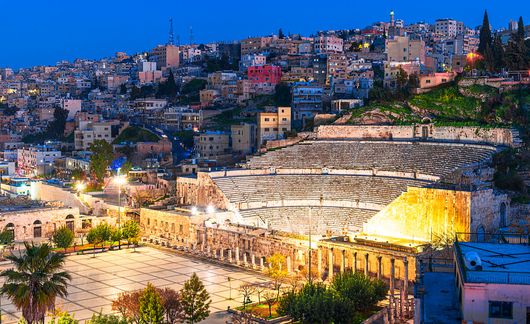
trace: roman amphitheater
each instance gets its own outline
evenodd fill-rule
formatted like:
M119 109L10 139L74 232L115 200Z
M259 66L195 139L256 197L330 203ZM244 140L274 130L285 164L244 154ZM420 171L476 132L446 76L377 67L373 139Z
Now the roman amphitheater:
M194 177L177 178L177 199L180 207L175 210L142 209L141 218L146 240L172 247L184 245L189 249L201 251L214 258L251 267L263 267L267 256L275 252L286 254L290 271L307 270L309 259L321 278L329 278L336 272L349 269L380 277L395 277L410 280L415 277L416 259L426 245L436 240L450 239L458 232L482 234L496 231L510 222L510 205L508 196L493 189L492 157L503 148L520 144L516 130L443 127L421 125L417 126L321 126L302 140L281 142L281 146L251 157L234 169L200 172ZM307 249L309 233L312 238L312 249Z

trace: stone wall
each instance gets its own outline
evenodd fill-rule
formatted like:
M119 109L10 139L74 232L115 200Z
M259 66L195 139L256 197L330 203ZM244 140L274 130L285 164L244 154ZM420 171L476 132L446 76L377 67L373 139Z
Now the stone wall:
M40 181L38 182L32 182L31 185L32 199L36 200L51 201L59 201L63 202L65 206L78 208L80 212L85 214L88 213L89 208L80 200L78 195L71 191L66 188L62 188L54 185L50 185Z
M398 126L379 125L381 126L325 125L319 126L316 131L318 139L349 139L372 140L408 140L421 139L439 141L471 143L483 143L495 145L515 146L519 144L519 139L513 134L512 129L504 128L455 127L443 126L435 126L432 124L424 125Z
M140 213L140 221L141 235L144 237L157 237L166 239L183 244L193 243L197 241L196 232L190 217L189 212L176 210L158 210L145 208L141 208Z
M487 233L493 233L498 231L500 227L505 227L511 223L509 197L505 194L497 193L490 189L476 191L471 193L471 232L476 233L483 231Z
M0 215L0 229L4 230L8 224L12 224L14 231L14 237L16 241L21 241L42 240L50 237L57 228L67 225L67 221L73 222L71 226L76 230L81 229L82 223L78 208L38 208L24 209L17 211L5 212ZM40 227L40 235L35 235L39 232L35 230Z
M471 192L440 189L409 187L408 191L403 194L368 221L363 231L368 235L394 237L429 242L436 236L451 237L457 232L470 232L471 198Z

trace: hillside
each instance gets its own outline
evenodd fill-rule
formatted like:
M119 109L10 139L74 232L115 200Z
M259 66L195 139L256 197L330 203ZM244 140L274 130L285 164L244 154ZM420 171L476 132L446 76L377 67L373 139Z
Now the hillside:
M364 107L350 111L351 116L348 121L349 124L407 124L431 121L438 125L462 125L507 127L517 125L526 125L528 121L528 107L530 103L530 89L500 91L496 88L482 85L474 85L462 87L454 83L436 88L426 93L414 95L403 101L373 102Z
M123 131L113 142L113 144L118 144L124 142L130 142L134 143L139 142L155 142L160 139L157 135L143 128L132 126L130 126Z

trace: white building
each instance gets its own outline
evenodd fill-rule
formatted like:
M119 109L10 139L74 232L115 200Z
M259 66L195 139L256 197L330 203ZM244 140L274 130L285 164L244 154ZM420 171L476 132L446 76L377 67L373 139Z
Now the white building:
M321 35L314 38L314 50L315 54L328 53L342 53L344 45L343 44L343 39L333 35L327 36Z
M530 247L528 243L528 236L503 236L503 240L518 244L506 243L485 243L455 242L456 281L462 318L462 323L527 323L530 316ZM477 237L486 235L478 233ZM482 237L481 241L485 241Z
M17 150L17 166L19 174L27 176L38 176L48 174L53 170L53 166L55 159L61 157L61 151L55 149L44 145L38 145L29 147L23 148Z
M66 110L68 110L68 114L67 119L69 120L73 120L76 114L76 113L81 111L82 101L83 100L75 99L62 99L61 102L61 107Z
M440 19L436 20L434 28L435 28L435 33L442 36L449 37L455 37L458 35L463 35L465 30L463 22L452 19L444 18L446 19Z

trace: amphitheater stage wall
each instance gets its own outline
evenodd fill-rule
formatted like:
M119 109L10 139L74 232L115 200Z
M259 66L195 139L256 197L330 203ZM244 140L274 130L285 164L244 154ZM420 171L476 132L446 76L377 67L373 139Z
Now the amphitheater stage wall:
M358 201L323 200L315 199L314 200L308 199L300 200L292 199L290 200L272 200L264 202L237 203L233 204L233 207L240 210L251 209L267 208L276 207L295 207L314 206L349 208L355 208L373 210L379 211L386 207L386 205L382 205L370 203L366 203Z
M372 218L366 223L363 232L369 235L404 238L409 240L429 242L438 238L453 237L455 232L469 232L471 224L471 206L472 196L471 192L441 189L409 187L408 191L404 193Z
M514 136L511 129L505 128L456 127L446 126L435 126L432 124L424 125L398 126L381 125L379 126L345 125L323 125L318 127L316 131L318 139L346 139L369 140L430 140L446 142L477 143L478 144L482 143L496 145L515 146L518 141Z

